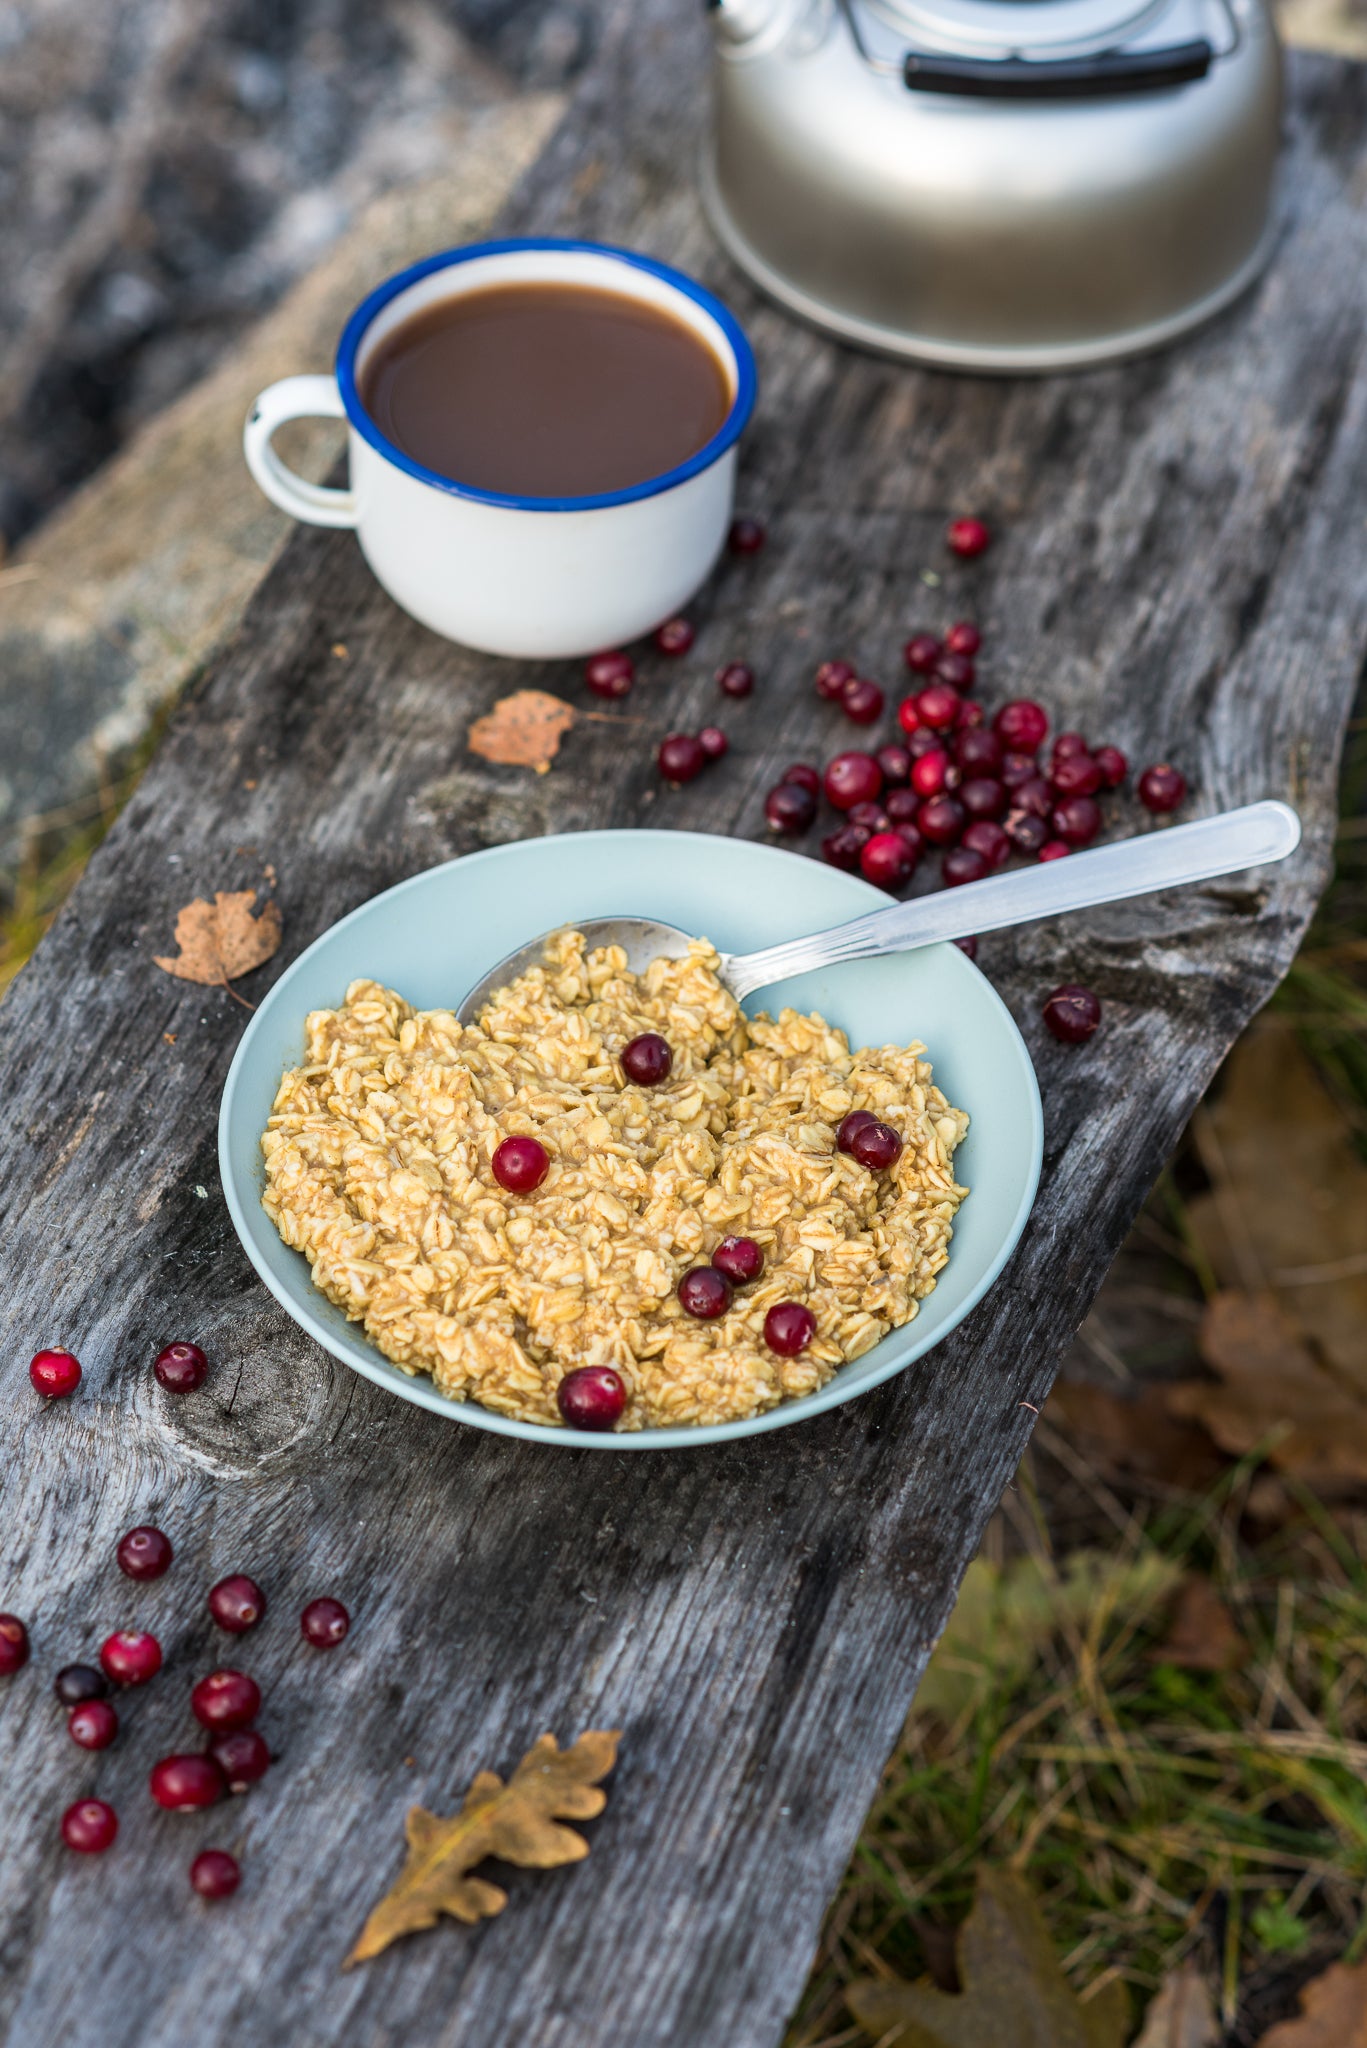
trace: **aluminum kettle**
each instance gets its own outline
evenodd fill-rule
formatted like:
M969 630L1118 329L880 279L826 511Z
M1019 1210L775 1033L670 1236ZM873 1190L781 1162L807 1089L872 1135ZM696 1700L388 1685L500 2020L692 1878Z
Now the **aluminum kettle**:
M1271 248L1273 187L1281 124L1282 57L1266 0L710 0L716 47L714 120L703 172L704 202L721 241L761 288L794 313L855 344L929 363L985 372L1039 372L1090 365L1161 346L1223 308L1255 278Z

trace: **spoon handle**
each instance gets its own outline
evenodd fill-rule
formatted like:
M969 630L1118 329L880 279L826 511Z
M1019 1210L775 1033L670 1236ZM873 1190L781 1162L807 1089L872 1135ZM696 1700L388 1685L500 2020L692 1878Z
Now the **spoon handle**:
M1239 809L913 899L831 929L729 960L725 976L738 997L815 968L853 959L894 953L1204 880L1284 859L1298 846L1302 831L1298 814L1282 801L1266 800Z

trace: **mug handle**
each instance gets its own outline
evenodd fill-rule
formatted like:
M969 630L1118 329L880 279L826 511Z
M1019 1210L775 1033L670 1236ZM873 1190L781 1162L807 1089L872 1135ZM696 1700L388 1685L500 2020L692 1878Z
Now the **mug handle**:
M291 419L307 417L345 418L345 409L334 375L306 374L285 378L266 388L254 402L244 428L243 444L247 465L258 486L277 507L304 523L335 528L356 528L359 514L354 491L312 484L288 468L273 450L272 437L279 426Z

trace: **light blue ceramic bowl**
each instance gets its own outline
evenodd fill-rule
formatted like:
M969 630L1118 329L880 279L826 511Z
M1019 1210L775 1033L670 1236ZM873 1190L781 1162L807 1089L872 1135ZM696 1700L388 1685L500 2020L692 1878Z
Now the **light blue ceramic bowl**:
M231 1217L254 1268L290 1316L333 1355L407 1401L485 1430L551 1445L620 1450L697 1447L782 1427L849 1400L906 1367L957 1326L993 1284L1016 1244L1034 1200L1042 1159L1042 1112L1032 1063L1012 1018L986 978L951 944L810 973L750 1000L746 1008L818 1010L859 1045L925 1041L941 1088L972 1117L955 1169L972 1192L959 1213L948 1267L918 1315L814 1394L749 1420L724 1425L600 1434L522 1423L441 1395L430 1380L402 1374L313 1286L305 1258L284 1246L261 1206L263 1166L259 1143L282 1071L302 1057L304 1018L314 1008L336 1006L351 980L368 975L393 988L418 1007L454 1007L489 966L538 933L597 915L642 914L709 937L723 950L743 952L842 922L886 902L879 891L847 874L773 847L715 836L632 829L533 839L484 851L417 875L352 912L310 946L271 989L244 1033L225 1085L219 1127L220 1166Z

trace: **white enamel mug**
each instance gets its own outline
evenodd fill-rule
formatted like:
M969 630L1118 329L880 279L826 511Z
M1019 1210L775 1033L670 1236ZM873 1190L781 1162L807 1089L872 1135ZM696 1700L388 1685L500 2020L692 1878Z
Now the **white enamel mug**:
M519 239L471 245L432 256L381 284L352 314L340 340L335 375L299 375L274 383L255 400L244 431L245 458L256 482L275 504L305 523L354 529L372 571L396 602L437 633L489 653L536 658L584 655L630 642L676 612L705 580L723 545L732 513L737 443L753 409L757 382L752 351L738 322L716 298L688 277L643 255L605 245L553 239ZM420 465L384 436L361 404L358 387L371 353L388 333L430 304L497 284L565 282L625 294L667 312L703 337L723 367L730 387L730 408L719 431L687 462L630 488L581 497L534 498L469 488ZM311 484L286 467L272 447L273 433L290 418L344 417L349 423L350 489Z

